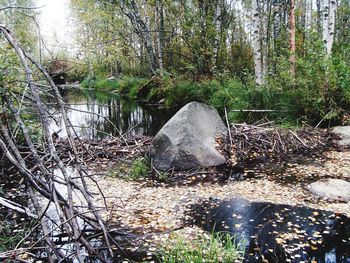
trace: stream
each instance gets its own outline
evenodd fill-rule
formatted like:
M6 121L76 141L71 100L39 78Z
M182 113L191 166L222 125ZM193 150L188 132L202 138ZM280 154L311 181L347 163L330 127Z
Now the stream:
M287 262L344 263L350 263L350 218L341 214L313 209L305 207L276 204L265 202L250 202L244 199L238 198L222 201L213 199L206 200L199 204L193 205L189 213L192 218L192 224L197 225L210 232L223 232L230 233L242 250L245 250L245 257L244 262L274 262L278 263Z
M147 104L147 102L132 102L121 98L117 95L111 93L83 92L69 92L63 97L67 107L67 115L75 129L77 134L85 139L106 139L123 134L132 136L145 135L154 136L166 122L173 115L173 111L158 108ZM57 121L52 120L50 126L51 133L57 133L59 137L66 137L66 131L56 108L53 105L50 110L54 113Z

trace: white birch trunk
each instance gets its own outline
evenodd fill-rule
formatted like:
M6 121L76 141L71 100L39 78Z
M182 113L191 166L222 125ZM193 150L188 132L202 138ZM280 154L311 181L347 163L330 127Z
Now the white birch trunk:
M312 29L312 1L308 0L305 0L305 30L308 31Z
M157 50L156 49L158 60L159 65L159 69L162 73L163 69L163 64L162 45L161 38L162 34L161 29L162 31L161 24L161 7L159 1L156 1L155 6L155 11L154 9L155 16L154 29L156 38L156 42Z
M260 20L261 23L260 38L262 42L262 78L263 82L265 80L268 73L268 51L269 47L268 34L268 22L269 14L268 5L268 1L262 1L263 3L262 9L262 13L260 17L262 17Z
M222 6L220 5L224 4L220 1L218 1L216 6L215 15L215 23L216 33L214 49L213 64L214 65L216 66L218 61L219 55L219 47L221 40L221 23L220 19Z
M296 54L295 35L295 0L290 0L290 12L289 17L290 21L289 25L290 29L289 31L290 39L290 59L289 57L290 65L290 72L293 79L294 80L295 79L296 69Z
M323 4L322 21L322 39L325 46L326 47L328 46L327 41L328 41L328 37L329 19L329 0L324 0Z
M329 56L331 53L332 48L334 40L335 30L335 23L337 7L337 0L330 0L329 5L329 9L328 28L328 38L326 44L326 51Z
M253 0L252 10L253 22L252 43L254 54L255 79L256 83L256 84L261 85L263 84L263 77L262 58L262 53L261 36L260 32L261 32L260 26L261 22L260 17L260 12L258 2L258 0Z

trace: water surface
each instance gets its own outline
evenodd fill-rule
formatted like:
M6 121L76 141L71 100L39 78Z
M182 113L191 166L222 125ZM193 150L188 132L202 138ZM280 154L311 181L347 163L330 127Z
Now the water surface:
M350 263L350 219L342 214L334 214L333 212L318 210L300 206L295 206L276 204L265 202L250 202L244 199L237 198L226 201L214 200L208 200L193 206L189 213L193 219L192 223L201 227L208 231L225 232L231 233L240 243L245 245L242 249L246 251L244 262L274 262L278 263L289 262L347 263Z
M132 135L155 135L170 117L173 113L169 110L161 109L148 105L147 102L132 102L121 98L117 95L110 93L84 92L70 92L63 97L67 105L67 114L78 135L86 139L99 139L110 138L121 134ZM66 137L66 131L64 127L62 119L57 112L57 108L52 106L51 111L55 116L57 121L51 120L50 131L58 133L59 137Z

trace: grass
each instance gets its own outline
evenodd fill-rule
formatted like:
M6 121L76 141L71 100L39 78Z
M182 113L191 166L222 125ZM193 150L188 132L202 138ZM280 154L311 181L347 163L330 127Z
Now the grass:
M107 174L109 176L114 177L118 177L122 178L126 180L137 180L145 178L149 176L150 170L150 165L149 161L147 157L136 157L132 162L131 164L119 163L112 168Z
M189 240L181 236L178 237L175 244L166 248L160 253L159 258L163 263L188 263L217 262L228 263L237 262L241 262L244 255L243 247L242 244L236 242L234 238L229 233L213 233L207 238L198 235L195 240Z
M82 81L81 86L86 89L93 89L97 91L104 92L117 91L123 94L128 94L131 98L136 98L137 92L140 87L147 82L147 79L136 77L125 76L119 79L108 79L100 77L93 77L89 76Z
M16 233L15 234L9 225L8 225L6 221L2 221L4 222L0 222L0 253L3 252L10 251L8 250L14 249L18 242L22 239L23 235L23 231L19 231Z
M148 158L142 157L134 159L134 160L132 164L128 178L134 180L136 180L142 178L147 177L150 171L149 163L147 159Z

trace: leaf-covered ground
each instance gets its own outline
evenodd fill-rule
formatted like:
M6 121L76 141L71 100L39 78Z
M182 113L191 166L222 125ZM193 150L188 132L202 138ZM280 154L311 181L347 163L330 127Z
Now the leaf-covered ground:
M230 180L217 182L202 179L211 175L213 171L208 171L208 175L202 171L198 174L194 173L180 180L187 181L187 185L182 183L178 184L156 183L148 178L134 181L111 175L118 174L118 169L103 176L95 176L104 193L109 210L104 214L104 218L111 224L121 228L125 228L140 235L143 241L142 245L149 245L154 252L161 241L167 243L175 233L171 230L179 230L182 235L192 237L195 233L202 232L198 228L186 226L184 222L186 209L189 205L208 198L227 199L238 197L242 197L252 201L265 201L284 204L297 205L343 213L350 217L350 203L333 202L321 199L311 194L305 186L318 179L325 178L337 178L350 179L350 151L330 151L325 153L325 157L321 159L314 157L301 157L292 162L275 164L261 164L252 169L245 171L241 180ZM103 170L110 170L111 163L98 167ZM99 196L94 200L102 206L103 198ZM197 183L191 184L192 180ZM135 250L139 248L136 244Z

